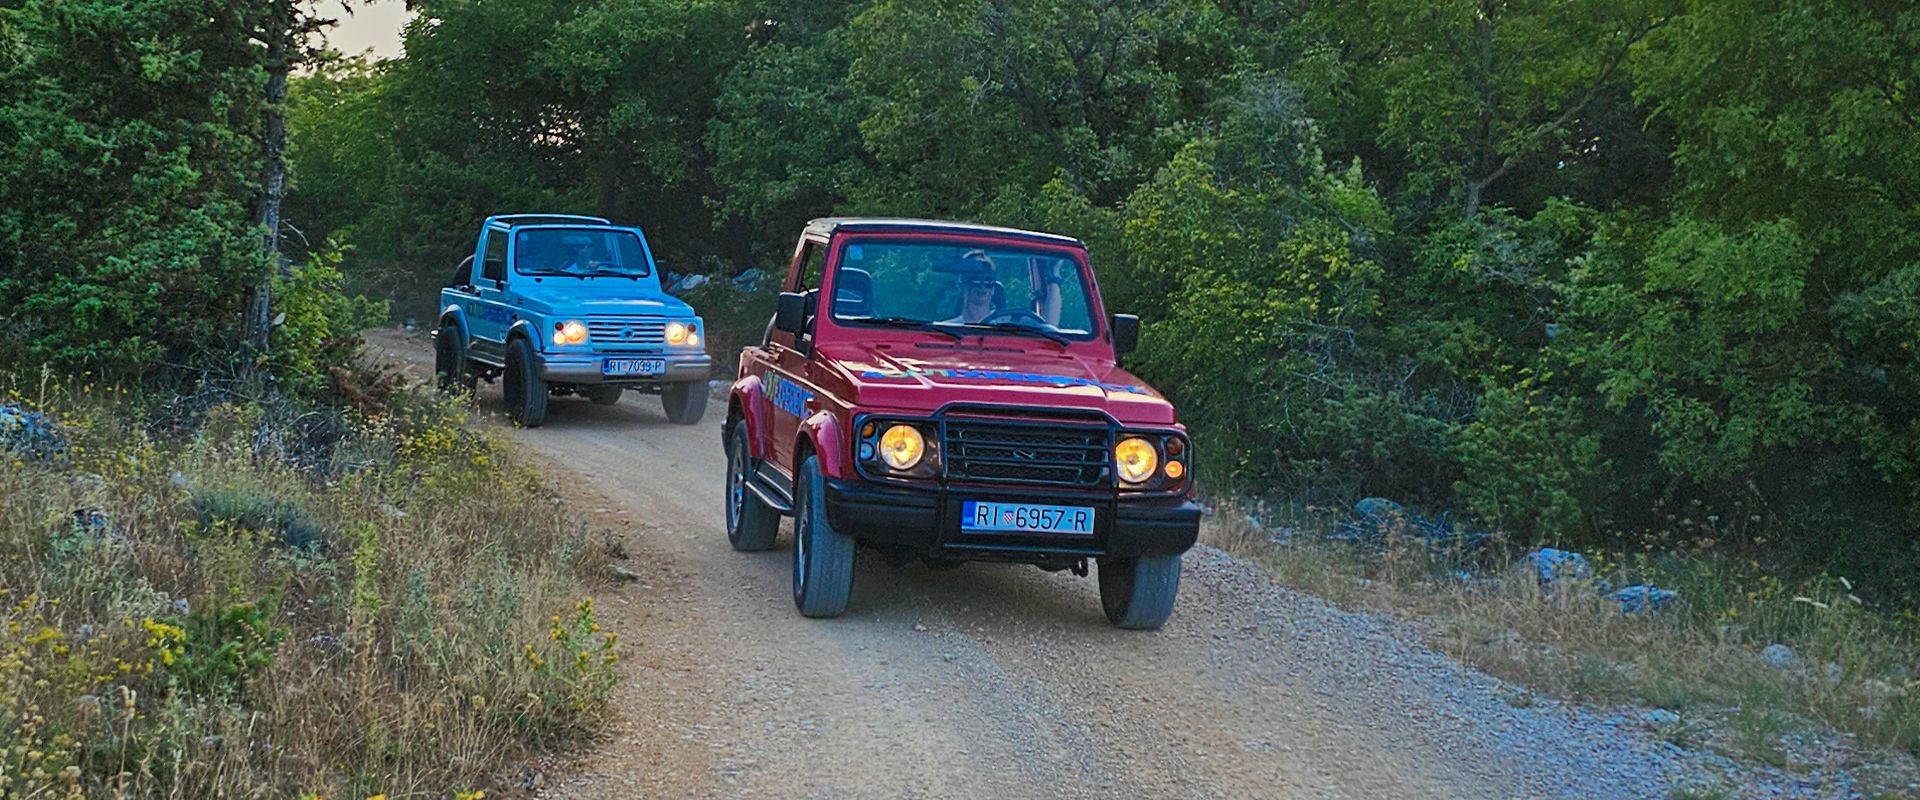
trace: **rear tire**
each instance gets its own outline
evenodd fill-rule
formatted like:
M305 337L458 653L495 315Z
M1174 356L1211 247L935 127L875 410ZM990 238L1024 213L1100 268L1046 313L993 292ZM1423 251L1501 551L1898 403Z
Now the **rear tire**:
M804 616L818 618L837 617L844 613L850 595L855 547L854 538L833 530L822 501L825 483L817 457L809 455L803 463L796 481L795 504L795 533L793 590L796 607Z
M1157 630L1166 622L1174 607L1180 579L1181 556L1168 556L1125 558L1103 558L1098 561L1098 579L1103 609L1110 622L1116 627L1135 630Z
M586 388L583 393L593 404L603 406L611 406L618 403L625 391L624 386L614 385L599 385Z
M549 396L548 383L537 374L531 345L523 338L516 338L508 345L502 379L503 398L510 417L525 428L536 428L543 424L546 415Z
M705 381L691 381L668 384L663 390L662 395L663 408L670 422L682 425L690 425L697 424L703 416L707 404L708 388Z
M733 549L742 552L758 552L770 549L776 540L779 514L747 486L752 467L746 420L736 420L728 439L728 464L726 506L727 534Z
M477 383L477 374L466 361L456 329L449 327L441 327L435 337L435 374L437 387L443 394L454 395L458 389L464 389L468 395L472 395Z

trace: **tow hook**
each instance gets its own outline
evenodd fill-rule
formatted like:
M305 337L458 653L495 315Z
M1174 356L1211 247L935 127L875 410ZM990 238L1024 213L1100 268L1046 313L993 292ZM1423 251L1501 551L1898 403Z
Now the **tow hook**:
M1089 573L1088 559L1082 558L1073 562L1070 569L1073 574L1079 577L1087 577Z

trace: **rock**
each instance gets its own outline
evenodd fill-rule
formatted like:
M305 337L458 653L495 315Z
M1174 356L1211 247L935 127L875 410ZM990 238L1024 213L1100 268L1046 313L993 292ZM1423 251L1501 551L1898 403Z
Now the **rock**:
M28 459L43 461L52 461L64 457L68 451L68 441L65 432L47 416L8 404L0 404L0 449Z
M110 539L119 540L123 538L117 530L106 513L96 508L83 508L74 510L71 515L73 530L85 534L95 541Z
M1577 553L1550 548L1544 548L1531 552L1526 556L1527 562L1542 585L1549 585L1563 581L1590 580L1593 576L1590 564L1583 556Z
M1369 497L1358 501L1355 505L1355 511L1361 516L1370 520L1376 520L1402 513L1402 505L1387 498Z
M1677 713L1664 709L1653 709L1640 715L1641 721L1651 726L1660 727L1674 724L1680 721L1680 717Z
M1623 613L1632 614L1662 610L1678 595L1675 591L1658 588L1649 584L1627 586L1613 593L1609 596L1620 604Z
M1797 656L1792 649L1783 644L1775 643L1766 647L1761 654L1764 661L1770 666L1777 668L1785 668L1794 665L1797 661Z
M615 566L611 570L611 575L615 580L623 582L635 582L639 581L641 576L637 573L624 567Z

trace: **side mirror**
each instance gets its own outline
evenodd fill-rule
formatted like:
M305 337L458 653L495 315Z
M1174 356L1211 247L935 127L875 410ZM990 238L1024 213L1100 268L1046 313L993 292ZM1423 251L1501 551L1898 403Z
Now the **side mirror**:
M805 331L807 294L784 292L778 296L778 303L774 323L774 328L781 331L798 335Z
M506 263L504 258L490 257L483 262L483 278L500 283L505 282L506 272Z
M1113 344L1116 355L1124 355L1132 352L1137 348L1139 332L1140 320L1136 315L1126 314L1112 314L1110 320L1110 324L1113 340Z

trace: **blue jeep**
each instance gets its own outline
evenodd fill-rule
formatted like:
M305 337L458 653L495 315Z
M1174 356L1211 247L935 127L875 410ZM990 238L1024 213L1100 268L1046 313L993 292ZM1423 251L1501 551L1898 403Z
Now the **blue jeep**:
M464 260L441 293L441 314L435 334L436 375L443 390L474 390L479 380L500 378L509 415L526 428L543 423L551 395L581 395L602 406L616 403L627 389L660 394L668 418L676 424L696 424L704 413L711 360L702 346L703 323L686 303L663 292L645 236L636 228L617 226L602 218L562 215L501 215L486 219L471 255Z

